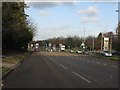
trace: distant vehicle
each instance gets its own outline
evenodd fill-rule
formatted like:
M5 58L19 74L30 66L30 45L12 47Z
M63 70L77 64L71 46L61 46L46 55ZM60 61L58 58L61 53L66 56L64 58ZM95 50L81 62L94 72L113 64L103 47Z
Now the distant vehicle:
M76 50L76 53L81 54L83 54L83 51L80 50Z
M87 51L85 51L84 54L88 55L90 53Z
M36 52L40 51L39 50L39 48L35 47L34 50Z
M40 51L39 50L39 46L37 45L35 45L34 50L36 52Z
M111 57L112 55L112 53L108 51L102 51L104 52L100 52L102 56Z
M34 51L37 52L39 51L39 43L36 43L34 47Z
M61 51L65 51L65 45L61 45L60 48Z
M74 53L74 51L72 50L68 51L71 53Z

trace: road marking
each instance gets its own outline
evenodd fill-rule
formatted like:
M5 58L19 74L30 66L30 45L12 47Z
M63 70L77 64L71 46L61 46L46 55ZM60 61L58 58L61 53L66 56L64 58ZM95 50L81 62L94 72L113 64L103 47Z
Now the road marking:
M106 65L108 65L104 63L104 67Z
M112 76L109 77L112 78Z
M96 80L95 80L96 82L98 81Z
M48 57L49 59L56 63L59 63L51 57Z
M68 68L61 64L58 64L65 69L69 69Z
M81 78L89 83L93 83L80 75L72 71L72 73Z
M113 67L117 67L118 66L112 65Z
M90 61L88 60L87 60L88 62Z
M98 64L100 64L100 62L95 62Z

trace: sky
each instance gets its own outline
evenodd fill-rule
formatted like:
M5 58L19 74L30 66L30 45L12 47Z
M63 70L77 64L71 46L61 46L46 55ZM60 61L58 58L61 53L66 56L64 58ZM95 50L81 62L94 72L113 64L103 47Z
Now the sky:
M50 38L63 36L62 37L72 36L76 35L80 37L86 37L90 35L97 37L100 32L107 32L111 31L115 32L116 26L117 28L118 18L118 14L116 11L118 8L118 2L114 2L114 0L111 2L108 1L110 0L106 0L106 2L101 2L103 1L97 2L96 1L98 0L82 1L76 1L72 0L68 2L67 0L66 1L58 0L60 1L55 0L50 2L50 0L46 2L44 0L42 1L34 1L28 0L25 1L29 8L25 9L25 13L29 15L28 19L32 19L30 20L36 25L37 29L36 34L34 38L34 40L44 40ZM85 30L85 35L84 33Z

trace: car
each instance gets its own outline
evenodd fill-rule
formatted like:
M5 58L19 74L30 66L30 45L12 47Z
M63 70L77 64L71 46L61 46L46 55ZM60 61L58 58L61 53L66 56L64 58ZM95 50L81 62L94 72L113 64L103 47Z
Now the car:
M71 53L74 53L74 51L72 50L68 51Z
M111 57L112 55L112 53L108 51L102 51L104 52L100 52L102 56Z
M111 53L113 54L111 55L120 55L120 52L115 51Z
M84 51L84 54L88 55L90 53L88 51Z
M84 52L80 50L76 50L76 53L81 54Z
M40 51L39 50L39 47L35 47L34 50L36 52Z

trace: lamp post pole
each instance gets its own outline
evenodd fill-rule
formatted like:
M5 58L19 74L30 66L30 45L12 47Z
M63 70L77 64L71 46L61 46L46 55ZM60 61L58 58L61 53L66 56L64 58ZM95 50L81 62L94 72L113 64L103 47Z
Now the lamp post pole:
M101 43L101 52L103 49L103 34L102 32Z
M93 38L93 49L92 49L94 53L94 36Z

